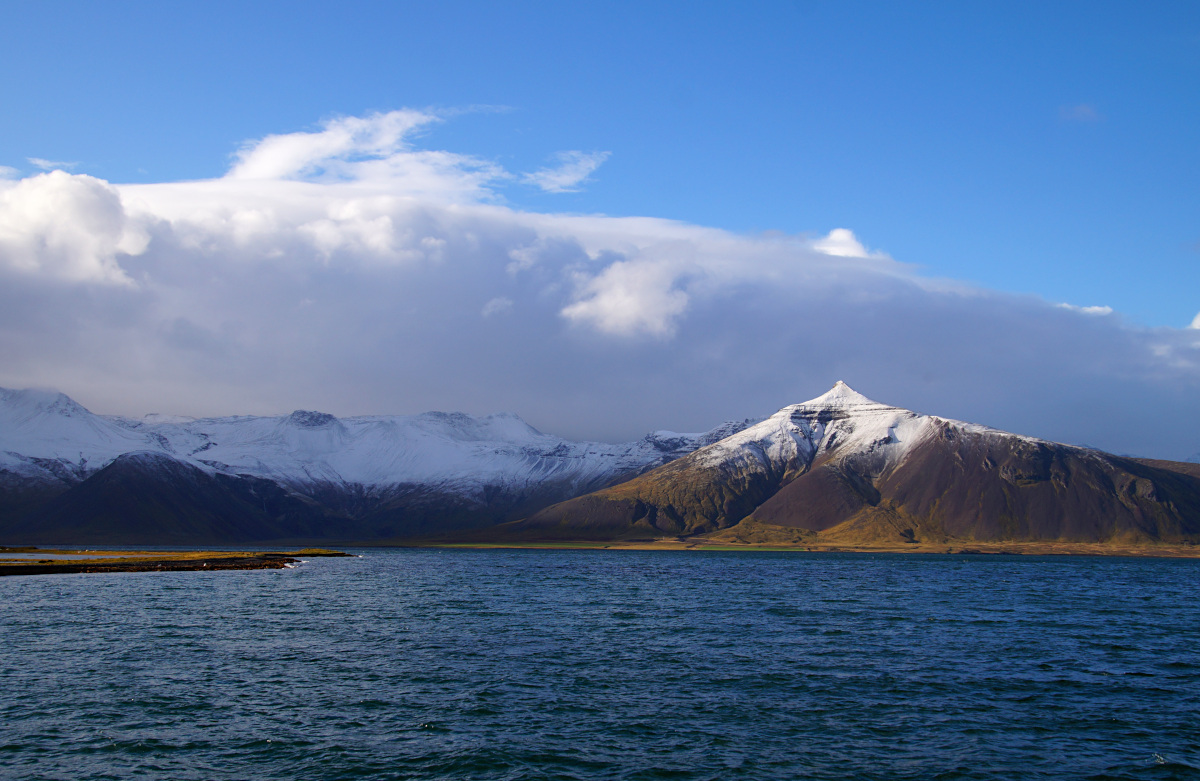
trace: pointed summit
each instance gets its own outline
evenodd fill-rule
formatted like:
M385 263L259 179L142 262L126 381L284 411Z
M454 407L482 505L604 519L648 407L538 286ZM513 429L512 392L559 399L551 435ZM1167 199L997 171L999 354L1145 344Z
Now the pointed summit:
M847 384L839 379L829 391L822 395L803 403L798 406L811 407L844 407L865 405L884 406L851 389Z

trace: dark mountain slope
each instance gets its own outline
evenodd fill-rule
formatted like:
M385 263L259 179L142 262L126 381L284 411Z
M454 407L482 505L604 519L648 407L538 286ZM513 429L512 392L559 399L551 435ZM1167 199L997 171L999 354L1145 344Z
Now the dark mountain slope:
M155 452L123 455L82 482L0 530L6 543L127 545L148 544L172 545L223 544L320 537L331 520L321 508L296 498L269 481L210 474L188 464Z

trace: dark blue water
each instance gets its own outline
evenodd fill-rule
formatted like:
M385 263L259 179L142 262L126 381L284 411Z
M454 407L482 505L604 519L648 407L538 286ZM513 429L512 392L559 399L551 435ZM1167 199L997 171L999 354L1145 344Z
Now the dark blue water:
M285 571L44 576L0 579L0 777L47 779L593 779L1159 779L1200 777L1200 560L672 552L375 550L358 559L323 559Z

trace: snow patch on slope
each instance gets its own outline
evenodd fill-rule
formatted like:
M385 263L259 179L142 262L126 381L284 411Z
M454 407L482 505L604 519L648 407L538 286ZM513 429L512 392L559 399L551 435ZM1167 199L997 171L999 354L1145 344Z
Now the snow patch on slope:
M1035 444L1040 440L999 431L985 426L921 414L876 402L839 381L827 393L805 402L785 407L759 424L750 426L720 442L697 451L693 458L707 468L758 471L773 469L797 470L820 459L868 455L878 458L881 466L890 466L900 462L919 444L948 425L964 433L980 436L1016 437Z

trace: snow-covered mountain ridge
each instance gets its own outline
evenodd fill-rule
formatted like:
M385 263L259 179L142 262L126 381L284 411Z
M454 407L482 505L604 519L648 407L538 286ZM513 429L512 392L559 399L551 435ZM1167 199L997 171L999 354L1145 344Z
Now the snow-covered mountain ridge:
M284 416L189 419L151 416L138 420L94 415L61 393L0 390L0 541L198 544L261 541L398 541L418 539L600 539L717 533L757 535L760 528L785 528L790 538L859 543L964 540L1048 540L1200 544L1200 474L1193 465L1131 459L880 404L839 383L823 396L786 407L763 421L730 423L701 435L660 431L624 445L573 441L541 433L513 414L477 417L456 413L341 418L303 409Z
M94 415L64 394L51 391L0 389L0 469L30 478L62 479L64 473L81 479L109 464L119 456L142 451L162 454L209 472L266 478L298 491L314 484L378 488L397 485L455 486L464 493L498 484L532 486L551 480L584 488L643 471L718 440L750 423L729 422L707 433L689 434L661 431L629 443L578 442L539 432L513 413L474 417L466 414L433 412L406 416L367 416L340 418L325 413L301 410L279 417L240 416L196 419L151 415L141 419Z

